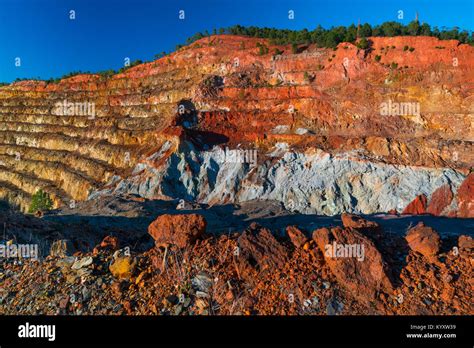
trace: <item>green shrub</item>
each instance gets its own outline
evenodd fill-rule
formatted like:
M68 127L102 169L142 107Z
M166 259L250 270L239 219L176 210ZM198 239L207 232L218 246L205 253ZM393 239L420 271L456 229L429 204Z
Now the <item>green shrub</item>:
M292 53L295 54L299 53L298 45L296 43L292 43Z
M38 211L42 211L51 210L53 207L53 203L48 194L49 193L47 193L40 189L36 193L32 195L31 203L29 209L28 208L29 213L34 213Z
M364 37L358 41L356 45L359 49L364 49L362 50L368 49L370 45L368 40Z
M378 62L380 62L381 58L381 56L380 55L376 55L375 57L375 61Z
M405 45L403 49L403 51L407 51L409 48L409 46Z
M398 63L392 62L390 66L391 68L395 70L396 69L398 68Z
M411 52L412 52L416 49L414 47L410 47L409 50Z
M275 57L276 55L280 55L283 54L283 51L277 48L276 49L275 47L274 52Z
M256 46L257 46L259 50L258 54L260 55L264 55L268 53L268 47L265 45L261 43L257 42Z

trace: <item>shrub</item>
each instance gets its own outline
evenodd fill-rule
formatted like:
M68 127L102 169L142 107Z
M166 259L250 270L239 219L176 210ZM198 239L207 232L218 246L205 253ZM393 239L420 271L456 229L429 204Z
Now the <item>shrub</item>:
M380 55L376 55L375 57L375 61L378 62L380 62L381 58L381 56Z
M295 54L299 53L298 45L296 43L292 43L292 53Z
M259 49L259 50L258 54L260 55L264 55L268 53L268 48L267 46L263 44L258 42L257 44L256 44Z
M362 50L368 49L370 45L368 40L364 37L358 41L356 45L359 49L364 49Z
M414 47L410 47L409 50L411 52L412 52L416 49Z
M409 46L405 45L403 49L403 51L407 51L409 48Z
M29 209L29 213L34 213L39 210L42 211L51 210L53 206L53 202L52 201L47 193L40 189L36 193L32 195L32 198L31 203Z
M277 48L276 49L275 47L274 52L275 57L276 55L280 55L283 54L283 51Z
M390 66L392 69L397 69L398 67L398 63L392 62Z

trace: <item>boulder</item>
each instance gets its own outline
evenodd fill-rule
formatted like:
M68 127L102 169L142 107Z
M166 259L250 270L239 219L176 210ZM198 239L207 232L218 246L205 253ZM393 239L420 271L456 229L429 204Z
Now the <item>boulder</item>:
M285 229L293 245L297 248L298 248L304 245L308 240L308 239L301 230L300 230L295 226L289 226Z
M367 220L355 214L343 213L341 216L342 223L345 228L355 229L370 237L380 238L382 234L381 226L375 222Z
M418 215L427 213L426 212L427 202L427 197L423 194L416 196L416 198L410 203L409 203L403 211L402 214Z
M127 257L117 257L109 267L109 269L113 276L119 279L129 279L132 275L134 271L136 264L136 260L129 256L125 256Z
M64 239L60 239L62 240L55 240L52 244L50 248L50 256L55 257L59 257L64 258L64 257L72 255L74 253L75 249L71 241Z
M421 222L414 227L410 229L405 237L407 241L409 246L412 250L417 252L427 257L431 257L436 255L439 251L440 247L440 238L437 232L430 227L426 226Z
M381 254L371 240L355 229L349 228L334 227L330 229L326 228L317 229L313 233L313 238L324 256L326 263L340 285L345 288L360 300L366 302L372 302L380 291L391 292L393 288L392 284L387 274L386 266Z
M453 199L453 193L450 186L446 184L434 191L432 195L429 203L426 210L427 213L437 216L441 215L445 209L450 205Z
M462 183L459 187L457 191L457 199L458 209L457 216L465 218L474 217L474 173L470 173Z
M285 247L279 243L273 235L268 229L259 227L252 229L248 229L241 234L237 241L239 249L238 260L246 260L249 266L253 267L254 265L258 266L260 270L278 268L283 267L288 258L288 253Z
M93 254L95 255L101 250L115 251L115 250L119 249L119 242L117 237L111 236L106 236L101 242L100 244L96 246L93 250Z
M458 239L458 248L461 250L468 250L474 249L474 241L472 237L470 236L465 235L461 235Z
M157 246L166 246L170 244L183 248L192 244L205 233L206 229L207 223L204 217L198 214L179 214L175 215L166 214L159 216L159 217L149 225L148 232L153 238Z

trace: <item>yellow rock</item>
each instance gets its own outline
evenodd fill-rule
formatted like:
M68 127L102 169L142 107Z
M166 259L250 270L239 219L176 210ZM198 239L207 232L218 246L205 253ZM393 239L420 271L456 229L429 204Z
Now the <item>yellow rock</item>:
M115 260L110 266L109 269L112 274L116 277L120 279L129 279L131 276L133 272L135 267L136 261L132 259L133 258L126 256L128 257L120 257Z
M136 277L135 284L137 284L138 285L143 279L147 272L146 271L142 271L137 278Z

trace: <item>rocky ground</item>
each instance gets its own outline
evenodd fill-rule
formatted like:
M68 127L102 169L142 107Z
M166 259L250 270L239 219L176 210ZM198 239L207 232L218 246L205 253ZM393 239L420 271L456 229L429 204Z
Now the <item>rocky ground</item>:
M377 216L365 218L349 214L330 218L324 217L289 215L277 205L259 203L260 208L242 206L230 211L228 207L186 206L184 212L170 209L172 202L143 202L130 200L86 202L75 211L54 212L41 218L23 215L4 209L1 216L5 238L18 243L27 241L28 233L43 241L43 250L48 249L39 260L4 259L0 265L0 314L64 314L237 315L257 315L280 314L284 315L435 314L473 314L472 287L472 232L465 232L472 220L463 218L461 229L456 227L457 219L439 218L432 220L425 216ZM327 245L363 245L363 258L333 256L327 253ZM102 204L101 215L86 217L91 221L110 226L101 236L87 226L84 212L95 204ZM106 213L107 207L115 210L109 220ZM233 230L226 230L226 223L236 226ZM427 225L440 227L440 233ZM151 205L156 215L148 214Z

